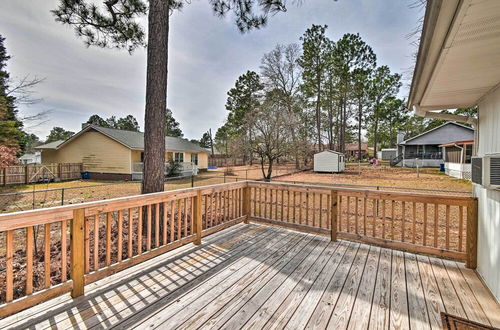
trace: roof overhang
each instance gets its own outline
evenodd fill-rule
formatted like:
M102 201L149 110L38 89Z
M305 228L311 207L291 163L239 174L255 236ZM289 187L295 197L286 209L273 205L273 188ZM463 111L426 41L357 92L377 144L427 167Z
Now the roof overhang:
M428 117L425 113L430 111L475 106L491 91L495 89L500 83L500 0L429 0L427 4L418 54L409 97L408 106L416 111L417 115Z

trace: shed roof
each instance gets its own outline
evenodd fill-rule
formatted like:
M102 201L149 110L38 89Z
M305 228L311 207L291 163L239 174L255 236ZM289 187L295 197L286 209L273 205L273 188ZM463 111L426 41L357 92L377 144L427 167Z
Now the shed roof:
M474 131L472 128L453 122L447 122L437 127L416 136L406 140L400 143L400 145L440 145L457 141L474 140Z
M315 154L315 155L318 154L327 152L330 153L339 155L343 156L344 155L343 153L332 150L327 149L329 150L324 150Z
M89 125L65 141L58 141L36 147L39 149L59 149L64 145L86 132L94 130L106 136L131 149L138 150L144 150L144 132L139 132L129 131L103 127L95 125ZM199 146L183 138L166 136L165 146L169 150L179 151L200 152L209 153L206 149Z

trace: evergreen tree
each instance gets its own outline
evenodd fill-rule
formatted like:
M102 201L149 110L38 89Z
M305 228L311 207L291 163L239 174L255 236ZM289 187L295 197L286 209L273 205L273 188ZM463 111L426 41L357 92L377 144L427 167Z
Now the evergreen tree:
M179 124L175 119L171 110L167 108L165 114L166 123L165 128L165 132L166 136L177 137L183 137L183 134Z
M326 33L327 26L313 25L304 34L301 38L302 44L302 56L298 61L303 70L303 89L305 96L310 99L314 99L316 130L316 139L318 150L322 149L321 107L323 98L323 92L325 80L325 74L328 63L327 55L331 50L333 46L332 41L326 37Z
M149 4L144 0L109 0L103 1L103 7L90 0L80 0L76 1L60 0L58 8L52 11L58 21L67 25L73 26L78 36L84 38L86 44L101 47L114 47L126 49L130 52L146 44L146 36L145 29L140 25L139 20L148 14L146 89L145 124L144 159L144 169L142 189L142 193L150 193L164 190L163 178L164 174L165 134L165 117L164 113L167 103L168 42L170 12L182 6L183 2L178 0L149 0ZM210 0L209 2L215 14L222 18L232 12L235 17L235 22L239 30L243 32L255 28L260 28L266 24L268 15L286 10L285 0ZM255 13L258 9L262 13Z
M74 132L70 131L68 131L60 127L53 127L46 139L45 143L47 143L62 140L60 141L64 141L68 139L75 134Z
M204 132L206 133L203 133L202 137L199 142L199 145L204 148L211 148L212 146L211 140L210 136L208 132Z
M105 127L109 127L107 121L98 115L97 114L93 114L95 115L90 116L86 123L98 126Z
M120 118L116 121L116 128L118 129L138 132L140 128L136 118L135 117L131 115L127 115L126 117Z
M16 107L16 98L9 93L9 80L10 76L6 69L7 62L10 58L4 45L5 38L0 35L0 145L17 148L20 147L24 133L22 130L23 124L18 118L18 111Z

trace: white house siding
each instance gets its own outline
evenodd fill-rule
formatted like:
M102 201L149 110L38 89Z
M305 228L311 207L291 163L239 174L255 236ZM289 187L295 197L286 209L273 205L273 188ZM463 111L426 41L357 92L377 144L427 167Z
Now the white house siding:
M445 172L447 175L461 179L466 179L470 180L471 178L471 164L462 164L458 163L446 162L445 165Z
M498 301L500 301L500 191L496 190L488 190L479 185L474 184L473 191L479 202L478 254L478 271ZM479 105L479 118L477 146L477 156L483 156L488 153L500 152L500 88L497 88L494 92L488 95Z

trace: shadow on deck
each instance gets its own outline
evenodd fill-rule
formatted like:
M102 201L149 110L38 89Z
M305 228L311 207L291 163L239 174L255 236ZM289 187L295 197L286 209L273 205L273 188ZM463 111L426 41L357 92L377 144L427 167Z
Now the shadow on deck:
M333 326L337 328L441 328L440 312L445 312L488 325L500 326L500 308L473 270L465 268L461 263L346 241L332 242L326 237L256 224L240 224L207 237L199 247L189 244L88 285L84 296L74 299L67 294L13 315L0 321L0 328L31 328L35 329L62 328L158 328L169 329L224 328L228 329L251 328L286 328L299 329L307 327L322 329Z

